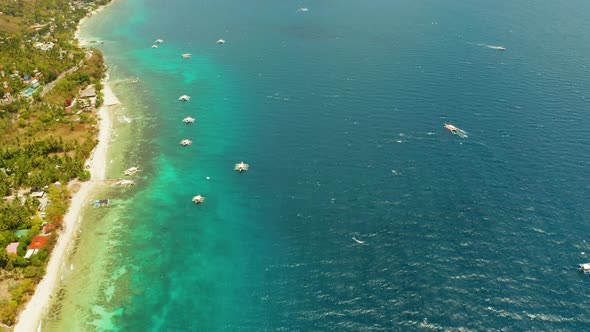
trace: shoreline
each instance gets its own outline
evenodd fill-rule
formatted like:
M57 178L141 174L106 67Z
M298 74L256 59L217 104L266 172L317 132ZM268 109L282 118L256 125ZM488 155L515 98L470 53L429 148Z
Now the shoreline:
M87 162L90 166L91 178L88 182L81 182L78 191L72 194L72 199L68 210L64 217L63 224L63 229L59 236L55 247L51 254L50 260L46 267L46 272L30 300L20 313L14 326L14 331L30 332L35 331L40 331L42 317L47 311L53 294L58 284L60 275L69 249L74 242L76 235L76 231L82 221L82 210L88 203L93 192L100 187L101 181L105 179L107 154L109 142L112 137L113 124L110 106L120 104L117 98L113 93L108 83L108 74L103 80L104 105L99 108L97 112L99 123L98 143Z

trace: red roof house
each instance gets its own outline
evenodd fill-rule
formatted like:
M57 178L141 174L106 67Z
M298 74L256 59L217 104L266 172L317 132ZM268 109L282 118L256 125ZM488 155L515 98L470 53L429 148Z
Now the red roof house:
M44 248L46 244L50 237L51 236L43 235L38 235L33 238L31 243L28 248L28 250L40 249Z

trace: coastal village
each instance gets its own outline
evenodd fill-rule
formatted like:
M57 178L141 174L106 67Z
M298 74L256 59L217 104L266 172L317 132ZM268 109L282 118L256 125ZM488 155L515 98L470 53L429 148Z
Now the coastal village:
M18 314L32 294L45 272L46 264L63 225L63 218L68 208L72 195L90 175L86 162L91 156L97 143L97 110L103 103L103 81L106 70L101 53L97 50L80 48L74 38L79 21L110 1L22 1L0 0L0 134L0 279L0 323L3 328L9 328L14 324Z

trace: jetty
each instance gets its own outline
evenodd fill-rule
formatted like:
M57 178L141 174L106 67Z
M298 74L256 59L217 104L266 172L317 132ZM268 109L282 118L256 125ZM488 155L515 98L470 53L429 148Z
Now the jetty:
M190 100L190 96L186 95L183 95L179 97L178 100L181 101L185 102Z
M180 141L180 145L184 146L188 146L192 144L192 141L188 139L184 139Z
M128 176L132 176L136 174L140 171L138 167L132 167L124 171L124 175Z
M192 198L192 202L196 204L197 204L201 203L205 201L205 197L199 194L200 195L197 195Z
M243 171L248 171L249 169L249 164L247 164L242 161L242 162L235 164L234 169L234 170L239 172L241 173Z
M190 124L195 122L195 119L191 117L186 117L181 121L186 124Z

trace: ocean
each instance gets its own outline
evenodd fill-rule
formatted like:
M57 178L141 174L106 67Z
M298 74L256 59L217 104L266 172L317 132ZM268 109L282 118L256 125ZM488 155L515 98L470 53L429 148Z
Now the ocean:
M131 189L105 187L97 196L113 200L109 209L87 209L77 246L67 264L56 300L43 321L43 331L380 331L585 330L590 320L590 280L575 268L589 259L590 209L590 119L588 115L590 92L590 3L586 1L490 1L432 0L216 1L119 0L84 24L81 35L103 51L110 68L111 86L123 104L114 109L115 127L107 176L115 178L132 165L142 169ZM442 127L449 122L469 133L467 138L457 137ZM250 170L240 174L232 169L240 160L250 164ZM207 201L196 206L190 199L200 193ZM180 122L187 115L197 119L191 126ZM180 147L180 139L193 139L192 146ZM192 98L184 103L177 100L184 93ZM159 38L164 40L157 49L150 46Z

